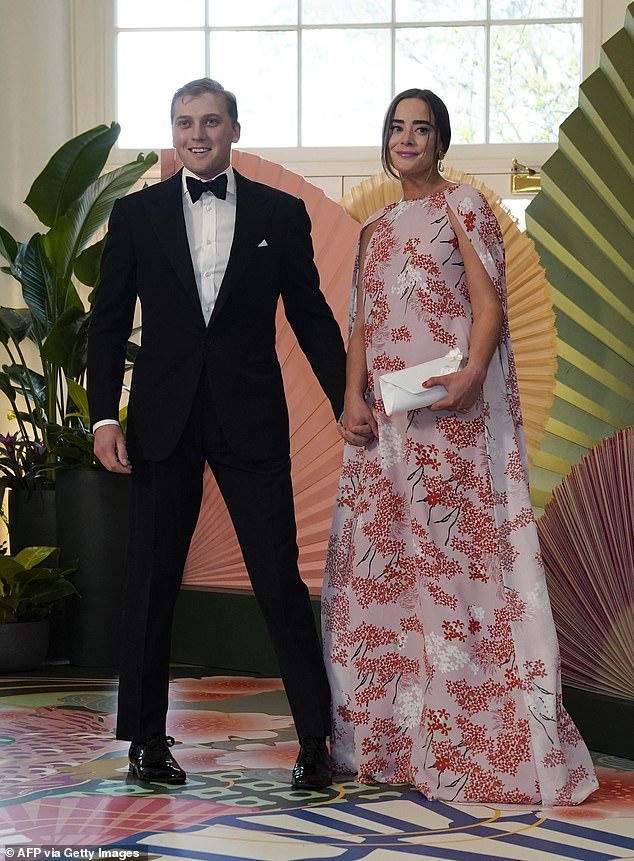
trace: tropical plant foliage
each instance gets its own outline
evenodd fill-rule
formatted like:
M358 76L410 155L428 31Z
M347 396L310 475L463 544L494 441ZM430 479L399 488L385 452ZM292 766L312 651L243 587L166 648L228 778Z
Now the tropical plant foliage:
M59 548L47 546L32 546L22 549L16 556L0 555L0 623L36 621L49 616L56 602L78 592L68 577L78 569L76 564L61 567L57 564L59 555ZM41 563L50 557L53 567L41 567Z
M91 298L98 283L99 263L105 237L94 238L106 223L116 199L125 194L157 160L156 153L140 154L134 161L102 174L109 154L121 131L118 123L96 127L68 141L53 156L32 185L25 201L46 229L21 242L0 226L0 253L9 265L1 270L9 273L20 283L25 307L15 308L0 307L0 338L8 359L0 373L0 389L7 398L20 430L12 446L0 453L0 496L6 487L29 487L29 480L51 478L51 470L63 463L63 457L52 448L69 432L81 442L79 449L88 464L94 464L87 414L82 398L86 361L86 347ZM28 476L21 471L19 459L7 464L12 453L40 454L43 446L47 469L40 469L42 462L30 463ZM23 350L24 341L31 340L37 349L41 367L29 369ZM86 302L81 299L79 283L91 289ZM131 343L128 357L132 358L137 346Z

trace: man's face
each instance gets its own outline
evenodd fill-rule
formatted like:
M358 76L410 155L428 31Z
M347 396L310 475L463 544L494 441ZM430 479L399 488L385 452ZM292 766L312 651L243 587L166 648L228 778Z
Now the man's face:
M226 169L230 162L232 144L239 140L240 132L240 125L231 122L223 96L215 93L205 93L197 96L185 96L178 99L174 107L174 118L172 124L173 144L184 166L202 179L211 179Z

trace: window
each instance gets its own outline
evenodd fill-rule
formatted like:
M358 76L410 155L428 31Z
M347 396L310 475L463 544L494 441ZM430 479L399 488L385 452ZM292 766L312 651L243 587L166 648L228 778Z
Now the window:
M242 0L238 4L219 0L181 0L176 4L154 0L115 0L116 70L116 115L123 128L118 145L132 150L171 146L170 124L166 109L175 89L190 79L209 75L236 92L242 126L241 147L357 147L378 145L384 111L394 93L412 86L430 87L446 101L452 118L453 144L477 144L556 141L559 123L576 107L582 62L583 0L443 0L305 0Z

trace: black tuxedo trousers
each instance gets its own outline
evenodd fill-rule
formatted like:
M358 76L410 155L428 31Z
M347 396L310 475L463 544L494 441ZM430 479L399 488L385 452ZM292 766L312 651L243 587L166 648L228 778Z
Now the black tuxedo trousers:
M157 461L133 459L133 509L123 621L117 738L142 742L166 729L172 618L190 542L199 515L205 460L211 467L235 528L253 589L274 646L298 736L328 736L330 731L330 693L308 592L299 575L297 542L289 457L249 461L233 449L216 414L207 374L203 372L194 404L179 443L168 459ZM210 617L207 636L214 637L214 620ZM266 428L254 425L253 434L266 433Z

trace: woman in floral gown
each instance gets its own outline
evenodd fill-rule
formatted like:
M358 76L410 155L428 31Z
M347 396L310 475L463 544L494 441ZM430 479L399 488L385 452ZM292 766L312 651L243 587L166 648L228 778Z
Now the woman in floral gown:
M339 430L346 443L322 596L324 645L333 698L332 760L336 771L355 774L360 782L413 783L430 799L471 802L565 805L580 803L598 786L589 753L562 704L559 656L530 500L516 376L507 323L504 252L499 224L484 197L472 185L448 183L438 168L451 140L446 105L429 90L408 90L395 98L387 112L383 135L383 166L402 181L403 198L370 218L361 232L348 359L346 401ZM455 347L469 359L454 375L421 380L422 385L444 384L448 394L430 407L387 417L381 399L379 375L441 357Z

